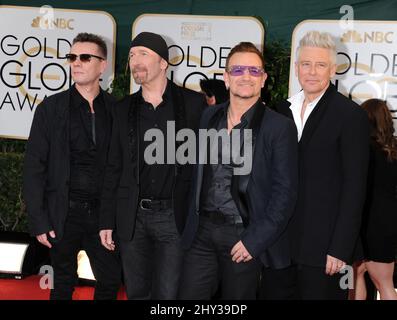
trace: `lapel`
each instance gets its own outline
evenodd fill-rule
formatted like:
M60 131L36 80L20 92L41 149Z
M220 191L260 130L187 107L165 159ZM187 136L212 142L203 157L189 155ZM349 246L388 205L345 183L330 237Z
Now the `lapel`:
M187 105L185 101L183 93L182 88L176 85L172 81L168 80L168 85L172 86L171 87L171 95L173 110L174 112L175 130L176 135L181 129L185 128L189 128L187 121L185 106ZM175 178L178 174L180 174L182 169L182 165L181 165L176 161L174 168L174 174ZM175 151L182 143L182 141L175 141Z
M57 133L58 141L59 145L62 146L61 149L65 156L68 157L70 152L70 142L69 144L70 136L70 100L71 90L69 89L61 94L57 102L58 102L56 107L57 119L56 123L54 124L57 128L58 134Z
M186 128L188 127L187 122L185 107L186 106L181 88L179 87L169 80L167 80L169 85L171 86L171 90L172 102L174 113L175 123L175 127L176 133L181 129ZM183 141L176 141L176 150L178 147L182 142Z
M201 159L200 154L200 150L203 150L204 147L206 151L205 157L207 157L210 146L207 145L207 141L201 141L197 138L197 145L199 145L199 151L197 152L197 156L198 160L197 164L196 195L195 201L196 205L196 212L198 212L200 207L200 200L202 183L203 175L204 164L199 160ZM225 109L230 103L226 102L218 106L214 106L210 108L219 108L207 117L209 118L203 118L201 123L200 128L205 129L215 128L216 125L222 116Z
M106 154L106 152L100 152L101 149L107 148L110 140L111 124L111 109L114 104L112 97L107 93L101 89L102 92L102 96L104 104L104 110L102 110L104 116L100 117L96 117L95 121L102 130L96 130L97 138L97 142L96 144L100 154Z
M249 174L247 175L233 175L231 183L231 193L234 200L239 210L241 216L246 226L249 218L249 214L247 205L245 197L241 197L246 195L248 185L251 175ZM252 119L246 128L252 130L252 162L255 155L255 148L258 135L261 128L261 124L264 116L266 108L264 104L260 100L256 105L252 106L255 108L254 113Z
M133 168L132 169L133 175L135 176L138 186L140 182L139 177L139 151L140 153L139 146L139 104L138 99L139 93L134 93L136 94L131 95L129 104L128 109L128 126L127 130L128 134L128 147L131 163ZM122 119L119 119L121 124L123 123ZM122 112L119 113L123 116Z
M331 82L328 88L321 99L319 101L314 109L311 113L307 120L302 133L302 136L299 142L299 147L303 149L307 146L311 139L314 133L321 121L329 106L329 100L336 90L335 86Z
M293 120L293 116L292 112L290 108L291 103L287 100L285 100L280 103L280 104L276 106L276 111Z

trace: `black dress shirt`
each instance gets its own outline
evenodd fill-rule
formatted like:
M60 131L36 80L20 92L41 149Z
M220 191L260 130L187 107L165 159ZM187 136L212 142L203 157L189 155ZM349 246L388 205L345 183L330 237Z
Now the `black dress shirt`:
M163 100L155 109L152 104L145 101L140 92L139 103L139 117L140 157L139 161L140 165L140 197L151 199L171 199L174 181L174 176L175 164L167 164L167 122L175 119L170 81L169 80L166 89L162 97ZM144 158L144 153L146 148L154 143L158 143L158 148L163 148L164 154L164 164L155 163L149 165ZM160 141L144 141L144 136L146 131L153 128L158 129L162 132L164 139L163 146ZM175 140L175 136L170 138Z
M70 199L80 201L91 201L99 198L100 191L99 189L100 181L97 181L101 175L99 171L98 159L99 157L98 151L103 149L99 147L103 142L102 134L107 115L103 96L101 90L93 102L94 113L91 113L90 107L88 101L84 99L74 86L71 88L70 111L70 192L69 190Z
M210 164L209 159L206 165L204 165L202 189L200 203L201 204L200 211L215 212L220 212L225 215L231 215L235 216L239 214L237 207L232 197L231 190L231 184L233 175L233 171L236 166L230 156L228 163L222 163L222 158L225 153L227 155L232 154L231 147L232 144L231 139L231 133L228 137L228 143L222 143L222 139L219 139L213 143L218 143L218 160L217 164ZM241 122L232 128L235 130L240 130L240 142L242 142L243 136L243 129L247 128L252 119L256 104L246 111L241 118ZM219 121L215 126L215 130L227 129L227 119L228 107L224 111L222 116Z

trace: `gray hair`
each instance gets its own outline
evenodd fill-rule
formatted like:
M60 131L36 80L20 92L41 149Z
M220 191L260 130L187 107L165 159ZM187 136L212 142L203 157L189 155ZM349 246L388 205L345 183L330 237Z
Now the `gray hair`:
M331 63L336 64L336 46L333 38L330 33L326 32L312 31L308 31L303 37L300 41L296 53L297 59L299 59L300 49L304 47L314 47L328 49L330 52Z

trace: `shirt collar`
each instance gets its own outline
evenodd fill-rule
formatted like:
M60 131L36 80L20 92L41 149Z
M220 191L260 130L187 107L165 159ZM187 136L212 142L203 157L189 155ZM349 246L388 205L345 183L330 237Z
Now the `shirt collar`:
M264 101L263 103L260 97L255 104L254 104L243 114L241 118L241 122L242 124L246 124L251 123L252 119L256 109L260 104L264 104ZM230 107L230 101L229 103L224 110L225 115L227 116L227 113Z
M77 89L74 83L73 86L71 88L71 97L73 105L79 106L80 105L84 103L84 104L88 104L88 102L80 93ZM103 95L101 87L100 90L97 96L95 97L94 102L103 101Z
M304 91L302 89L301 91L287 99L291 104L289 108L292 110L293 109L297 108L301 109L304 101L305 99ZM323 93L311 102L307 104L307 108L310 109L314 109L317 104L321 99L325 93L326 91L326 89Z
M166 102L171 100L172 98L171 82L168 78L167 80L167 84L164 92L163 93L162 97L163 103L167 103ZM146 102L143 97L142 92L142 86L137 93L139 101L142 103Z

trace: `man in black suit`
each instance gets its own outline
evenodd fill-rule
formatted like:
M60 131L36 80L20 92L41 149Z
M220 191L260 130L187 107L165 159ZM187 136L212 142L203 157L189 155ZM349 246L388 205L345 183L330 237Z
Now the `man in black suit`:
M180 233L183 229L187 213L191 174L191 165L175 163L176 153L181 142L175 140L175 133L184 128L197 129L202 110L207 105L202 94L177 86L165 77L169 58L167 43L160 35L148 32L142 32L133 39L129 54L129 65L135 82L141 85L141 90L125 98L115 107L112 138L105 178L101 216L101 236L103 245L112 251L115 247L112 233L114 229L119 239L126 291L129 299L175 299L178 290L183 251L181 246ZM167 154L165 158L152 161L150 149L157 144L158 152ZM155 130L165 139L151 142L144 137Z
M260 98L261 89L264 85L267 76L264 70L264 60L260 51L251 42L242 42L233 48L227 57L224 77L226 85L230 90L230 101L205 110L201 119L200 128L219 133L222 139L214 139L208 146L209 156L201 159L194 171L194 189L192 194L188 220L183 235L183 243L188 249L185 257L179 297L183 299L210 299L219 284L221 299L255 299L262 263L268 269L281 269L290 265L289 244L284 232L294 207L297 187L297 153L296 130L292 121L265 107ZM200 143L199 152L201 156L206 153L207 143ZM243 153L243 162L232 155ZM209 162L208 158L218 160ZM241 140L234 140L241 135Z
M106 67L107 48L103 39L93 34L81 33L74 39L70 52L66 57L70 64L72 77L75 83L70 89L47 98L37 107L29 136L25 155L23 187L31 233L44 245L50 248L51 261L54 272L54 287L50 294L50 299L71 299L77 276L77 254L80 249L84 249L89 257L93 273L97 281L94 299L116 299L121 279L121 266L116 254L103 248L99 236L99 205L103 175L110 138L111 122L111 111L115 101L111 96L100 88L99 80Z
M369 133L368 121L365 112L356 104L338 92L330 82L336 71L336 54L334 41L329 34L313 31L306 34L301 40L298 48L295 68L302 90L278 107L280 111L294 120L298 131L299 149L299 184L297 205L289 227L294 264L288 276L291 281L286 288L295 288L293 298L304 299L346 299L348 292L340 287L340 279L345 273L338 273L345 265L352 262L353 254L358 238L365 195L368 159Z

